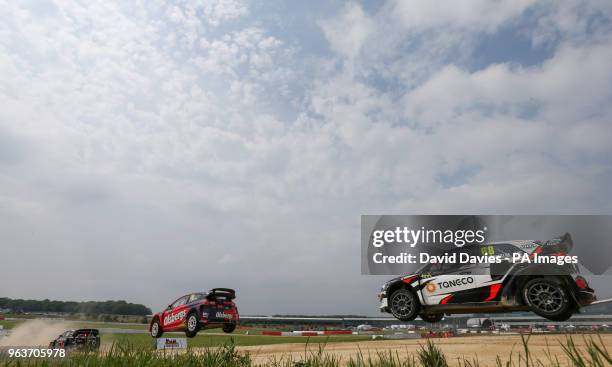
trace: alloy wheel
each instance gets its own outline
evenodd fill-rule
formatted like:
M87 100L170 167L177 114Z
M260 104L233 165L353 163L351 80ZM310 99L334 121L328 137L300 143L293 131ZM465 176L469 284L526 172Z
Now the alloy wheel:
M410 315L414 307L414 300L406 294L399 293L393 297L391 306L393 310L397 315L402 317L406 317Z
M547 313L553 313L561 309L563 305L563 294L559 288L547 283L535 283L528 290L527 295L531 304L535 307Z

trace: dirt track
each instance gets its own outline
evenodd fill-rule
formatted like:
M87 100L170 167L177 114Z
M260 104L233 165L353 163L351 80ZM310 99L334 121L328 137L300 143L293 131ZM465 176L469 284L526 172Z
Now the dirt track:
M431 339L444 353L452 366L457 365L457 358L472 360L477 357L482 366L495 365L495 359L499 355L502 361L506 361L512 352L515 359L517 352L523 352L522 342L519 335L505 335L503 336L477 336ZM416 352L422 344L426 343L427 339L414 339L412 340L394 340L330 343L325 346L325 351L338 357L345 362L351 357L361 352L366 358L369 354L375 357L376 351L391 351L403 357ZM274 358L279 359L290 354L295 361L303 358L305 351L305 344L279 344L271 345L241 347L237 348L242 351L249 351L256 363L262 363ZM557 356L562 364L565 360L563 351L559 344L567 338L563 335L532 335L529 341L530 350L532 357L547 361L546 353L548 344L548 349L553 356ZM602 339L609 352L612 348L612 334L602 335ZM586 344L582 335L574 335L573 339L576 346L580 348ZM309 352L318 352L318 345L310 345Z

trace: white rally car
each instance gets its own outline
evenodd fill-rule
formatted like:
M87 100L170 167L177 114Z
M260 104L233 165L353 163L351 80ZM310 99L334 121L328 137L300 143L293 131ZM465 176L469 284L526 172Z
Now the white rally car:
M568 319L581 308L596 300L594 291L580 274L577 264L570 262L562 263L540 263L537 258L568 258L567 253L572 248L572 240L568 233L559 238L543 243L535 241L516 241L458 248L452 252L465 256L479 256L486 255L500 257L504 261L468 263L457 262L429 263L416 273L395 278L384 284L379 295L381 311L390 313L399 320L410 321L419 316L426 322L438 322L447 314L506 312L529 310L545 318L556 321L563 321Z

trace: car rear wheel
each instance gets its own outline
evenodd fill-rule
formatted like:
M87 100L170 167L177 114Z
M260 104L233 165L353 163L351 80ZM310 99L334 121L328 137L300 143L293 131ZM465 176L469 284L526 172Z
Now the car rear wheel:
M404 321L411 321L415 319L420 309L420 304L418 299L414 293L407 289L399 289L392 293L389 300L389 309L392 315L399 320Z
M158 320L157 319L152 323L150 333L151 331L151 336L154 338L160 338L163 333L163 331Z
M419 315L422 320L429 323L436 323L442 320L444 316L444 314L442 313L433 314L429 313L422 313Z
M91 351L99 348L99 342L98 338L94 337L88 337L85 344L86 349Z
M572 314L570 306L569 296L563 285L556 281L544 278L537 278L529 281L523 286L523 297L526 304L530 307L531 311L550 320L559 321L567 320Z
M231 333L235 330L236 326L236 324L234 323L226 323L225 325L224 323L222 330L226 333Z
M196 336L198 331L199 331L200 327L197 312L193 312L188 315L186 323L187 323L186 334L186 336L191 338Z

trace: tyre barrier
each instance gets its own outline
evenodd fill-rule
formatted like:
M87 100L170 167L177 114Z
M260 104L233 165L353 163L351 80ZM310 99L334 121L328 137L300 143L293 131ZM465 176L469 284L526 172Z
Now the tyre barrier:
M283 334L279 331L263 331L262 330L261 335L274 336L280 336Z
M421 334L421 338L446 338L455 336L454 333L447 331L436 332L430 331L431 332L423 333Z

